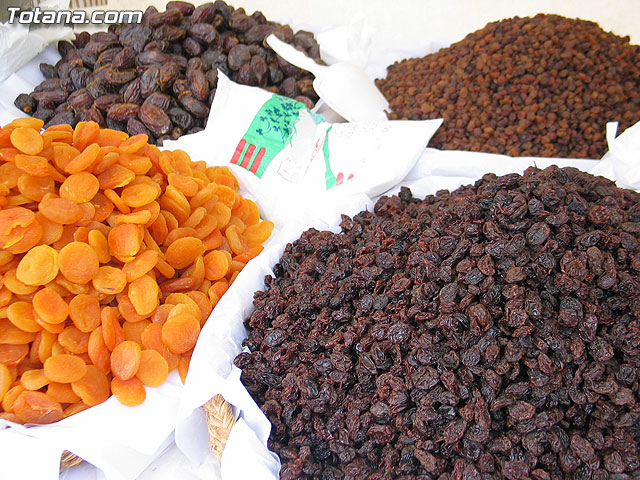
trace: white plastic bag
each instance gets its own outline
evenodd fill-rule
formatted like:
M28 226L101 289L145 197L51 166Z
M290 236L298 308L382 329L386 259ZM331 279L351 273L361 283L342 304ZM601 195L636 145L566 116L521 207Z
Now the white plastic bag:
M607 139L609 150L595 168L590 171L593 175L600 175L615 181L619 187L640 190L640 122L625 130L623 133L616 137L616 133L618 125L616 121L607 124Z
M289 223L292 218L312 218L320 216L328 203L339 202L343 195L357 195L376 196L398 183L413 167L442 120L328 123L321 117L310 112L302 103L253 87L236 84L219 72L218 84L206 130L189 137L190 153L210 160L215 165L229 165L241 185L255 196L264 215L278 225ZM166 142L167 148L179 148L185 140L179 139L174 142Z
M15 19L12 24L6 23L0 25L0 59L0 82L6 79L46 48L49 44L59 40L72 37L72 28L58 25L48 25L44 28L31 28L27 25L18 24ZM45 0L39 3L39 8L43 10L57 10L69 8L69 0Z

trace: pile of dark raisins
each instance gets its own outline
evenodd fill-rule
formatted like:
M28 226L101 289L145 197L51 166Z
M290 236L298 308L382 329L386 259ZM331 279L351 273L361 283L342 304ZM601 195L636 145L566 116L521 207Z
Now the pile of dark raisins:
M74 42L61 41L57 46L62 59L55 65L41 64L40 68L46 79L29 94L20 94L14 104L24 112L45 121L45 126L63 123L73 125L80 121L94 121L102 126L124 131L132 135L145 133L153 143L202 130L206 125L209 109L216 91L218 69L239 83L260 87L295 99L312 108L318 99L312 85L313 75L289 64L264 44L264 39L271 33L302 50L313 59L320 60L319 47L312 33L304 31L294 33L290 27L267 21L261 11L248 16L243 8L234 9L221 0L196 7L183 1L169 1L164 12L160 14L154 6L147 9L140 24L111 25L107 32L77 34Z
M619 133L640 120L640 46L629 44L629 37L620 37L602 30L596 23L553 15L540 15L530 18L514 18L491 23L449 47L421 58L408 59L390 66L386 78L377 80L377 85L390 102L389 119L421 119L444 118L444 122L430 142L430 146L445 149L480 151L518 156L531 156L577 158L601 158L607 150L605 127L608 121L620 122Z
M373 212L364 211L351 218L343 217L341 234L309 230L287 247L265 289L254 294L255 310L247 320L249 353L241 353L234 361L242 370L242 381L273 425L269 446L282 459L281 479L404 479L640 479L640 194L617 188L613 182L570 168L551 167L498 177L490 173L473 185L417 200L406 187L396 196L380 198Z

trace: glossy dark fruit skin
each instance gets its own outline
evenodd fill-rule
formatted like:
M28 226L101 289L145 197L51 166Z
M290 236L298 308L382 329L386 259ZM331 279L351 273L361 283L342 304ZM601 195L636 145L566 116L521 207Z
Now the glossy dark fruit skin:
M312 108L318 99L312 88L302 92L290 87L298 82L308 85L312 83L312 75L292 67L263 46L264 37L272 32L319 61L319 48L312 34L302 31L294 34L290 27L268 21L259 11L249 16L242 8L236 9L219 0L198 6L179 1L168 2L164 13L152 6L147 9L140 24L110 25L108 31L91 34L84 32L77 34L74 42L62 41L57 44L62 59L55 65L41 64L40 69L45 79L30 95L21 94L14 102L18 109L47 121L67 120L73 126L82 119L93 118L119 130L140 132L151 131L151 143L204 129L216 89L218 69L239 83L267 88L272 92L287 95L293 91L292 97ZM163 112L140 108L148 101ZM70 109L70 115L54 110L60 105ZM166 111L178 108L182 111L171 116ZM169 103L157 95L170 97ZM286 80L285 89L279 88Z
M513 18L491 23L449 47L424 57L404 60L388 67L386 78L376 80L377 86L389 101L389 119L416 119L444 118L444 122L430 141L430 146L443 149L480 151L520 156L600 159L608 149L603 125L611 121L619 122L619 133L640 120L640 46L630 44L629 37L620 37L605 31L594 22L540 14L532 18Z
M374 210L342 218L340 234L311 229L286 247L271 276L265 277L265 289L254 294L254 311L244 322L249 334L244 344L251 352L238 355L234 362L242 371L241 380L273 425L268 447L281 457L280 479L448 479L479 478L496 479L632 478L640 470L640 343L640 193L619 189L611 181L569 168L552 167L502 176L488 174L474 184L416 199L407 188L376 203Z

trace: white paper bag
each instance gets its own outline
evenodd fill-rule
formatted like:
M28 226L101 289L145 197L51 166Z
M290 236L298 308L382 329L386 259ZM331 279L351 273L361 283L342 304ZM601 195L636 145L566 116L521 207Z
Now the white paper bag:
M219 165L229 165L242 187L253 194L266 218L281 226L290 222L292 218L312 218L321 216L327 205L337 202L344 196L359 195L376 196L398 183L413 167L442 120L328 123L321 117L310 112L302 103L253 87L236 84L219 72L218 85L205 131L189 137L191 153ZM183 137L174 142L166 142L167 149L181 148Z
M618 122L612 122L607 124L607 139L609 150L595 168L590 171L591 174L603 176L616 182L619 187L632 189L636 190L640 190L640 122L625 130L623 133L616 137L616 133L618 126Z

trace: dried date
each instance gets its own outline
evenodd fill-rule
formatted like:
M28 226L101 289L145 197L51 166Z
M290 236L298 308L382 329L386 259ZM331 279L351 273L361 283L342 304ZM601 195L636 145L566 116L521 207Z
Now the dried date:
M119 122L125 122L131 118L136 118L141 108L139 105L132 103L120 103L111 106L107 111L106 115L108 119Z
M171 121L169 117L162 109L155 105L149 103L145 103L140 108L138 116L139 119L155 136L159 137L170 132L171 128Z

